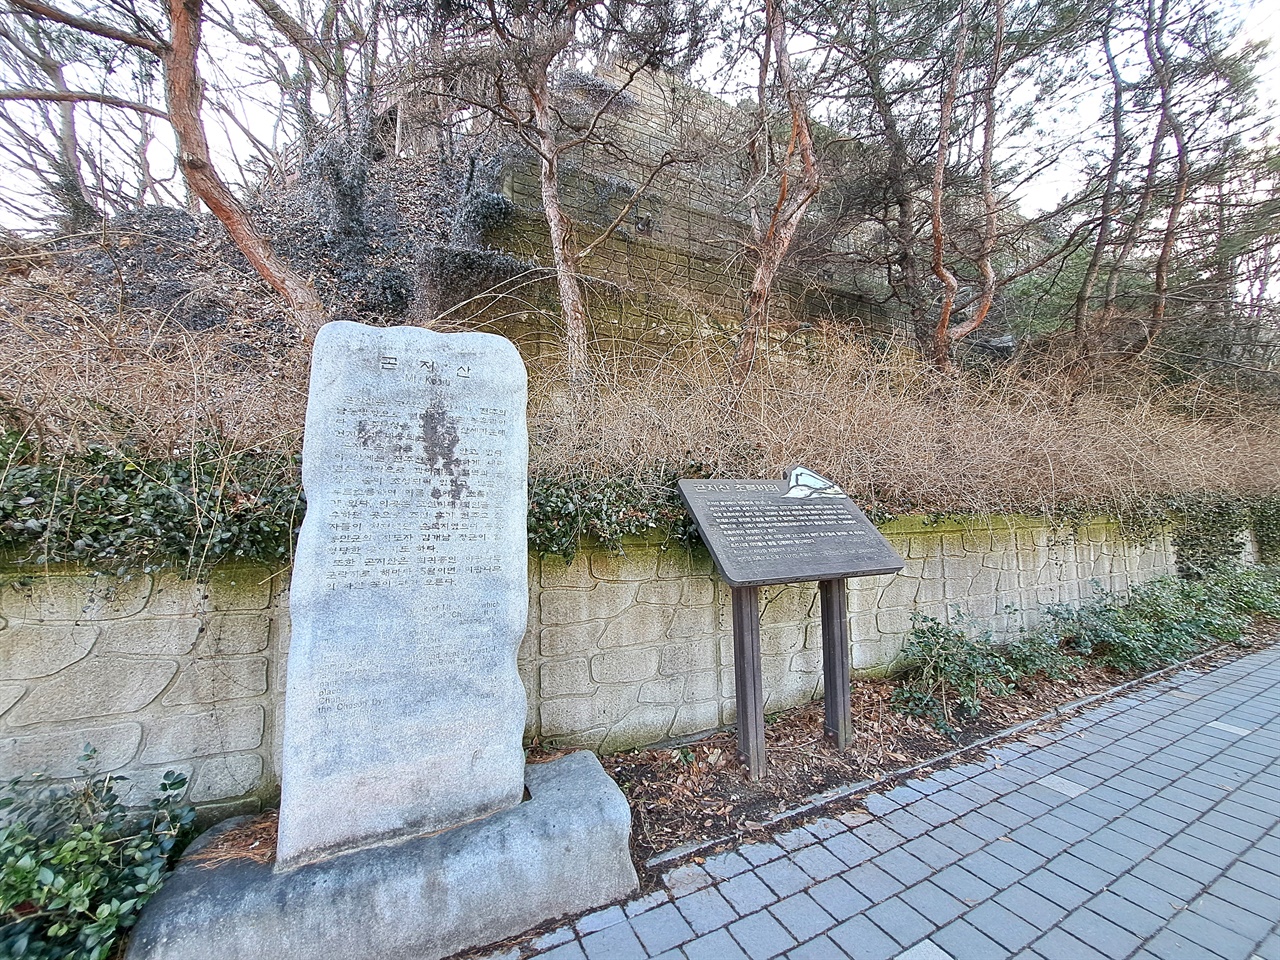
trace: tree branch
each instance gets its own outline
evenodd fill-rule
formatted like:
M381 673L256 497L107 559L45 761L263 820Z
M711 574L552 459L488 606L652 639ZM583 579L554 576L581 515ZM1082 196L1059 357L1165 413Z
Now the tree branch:
M36 0L9 0L10 5L17 12L45 20L61 23L78 30L116 41L145 50L159 57L163 57L169 48L167 44L152 38L117 28L103 22L69 13Z
M169 119L168 114L158 108L114 96L87 91L53 91L34 89L0 90L0 101L36 101L69 103L92 102L146 114L165 120Z

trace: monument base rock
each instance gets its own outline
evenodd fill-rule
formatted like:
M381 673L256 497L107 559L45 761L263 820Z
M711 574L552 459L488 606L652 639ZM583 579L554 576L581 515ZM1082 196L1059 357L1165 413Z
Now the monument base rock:
M314 960L321 957L373 960L431 960L519 933L550 919L590 909L630 895L639 885L629 852L631 814L625 799L593 754L581 752L525 769L529 799L515 807L441 833L363 849L277 873L270 864L235 861L207 867L198 857L182 863L146 908L132 935L125 960Z

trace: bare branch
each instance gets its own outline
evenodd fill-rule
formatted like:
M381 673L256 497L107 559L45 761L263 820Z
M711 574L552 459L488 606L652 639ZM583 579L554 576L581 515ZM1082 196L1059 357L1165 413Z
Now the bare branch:
M69 103L92 102L154 116L168 121L168 113L149 105L109 95L87 91L53 91L33 89L0 90L0 101L35 101Z
M10 5L16 12L63 24L78 30L145 50L157 56L163 56L169 49L167 44L153 38L123 30L106 23L66 12L37 0L9 0Z

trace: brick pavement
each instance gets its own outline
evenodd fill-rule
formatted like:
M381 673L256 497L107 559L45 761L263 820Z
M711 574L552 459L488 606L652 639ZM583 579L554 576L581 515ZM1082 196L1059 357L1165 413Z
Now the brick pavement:
M859 960L982 960L986 958L1205 958L1211 960L1280 960L1280 652L1280 645L1205 673L1189 671L1106 703L1066 722L1060 729L991 750L985 758L866 797L867 813L820 818L803 826L666 872L659 891L579 918L523 946L491 954L491 960L536 956L543 960L737 960L855 958Z

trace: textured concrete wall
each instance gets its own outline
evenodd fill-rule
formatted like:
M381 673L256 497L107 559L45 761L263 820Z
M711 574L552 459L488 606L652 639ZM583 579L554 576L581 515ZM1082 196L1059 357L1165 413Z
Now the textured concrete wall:
M152 788L166 768L190 774L192 800L218 811L253 806L279 789L279 738L288 634L286 572L218 569L206 583L143 573L124 580L63 570L22 579L11 568L0 582L0 780L35 770L70 776L84 743L96 745L103 769L128 774L138 788ZM634 541L619 554L586 549L569 565L554 557L530 559L530 624L518 657L529 700L527 734L551 743L611 750L709 730L734 720L730 591L714 574L708 555L653 541ZM916 611L948 621L970 615L1006 635L1033 621L1045 604L1077 601L1101 588L1118 589L1173 569L1173 553L1165 537L1143 546L1126 544L1105 524L1092 525L1068 536L1030 521L995 520L979 524L896 522L882 529L908 561L902 575L851 580L849 602L854 668L881 671L896 658ZM820 630L816 587L799 585L762 589L762 650L767 712L809 701L821 692Z
M284 651L288 633L287 608L278 586L288 578L259 568L219 569L203 583L167 575L136 574L124 579L65 570L33 575L10 569L0 572L0 780L40 770L55 776L73 776L85 744L96 747L101 771L127 774L131 791L152 791L167 769L187 773L191 801L218 809L244 807L278 789L276 756L284 678Z
M531 624L520 656L531 703L530 731L548 742L610 750L682 736L734 721L730 588L714 576L708 555L636 541L619 556L590 552L567 566L559 558L544 558L535 564ZM916 611L950 623L970 616L988 625L997 636L1008 636L1036 620L1045 604L1076 602L1103 589L1119 590L1174 569L1174 556L1166 536L1144 545L1125 544L1107 524L1090 525L1069 536L1031 521L996 519L975 524L898 521L881 529L908 562L902 574L850 580L849 603L853 668L880 673L898 656ZM821 634L816 584L761 588L761 635L766 713L806 702L821 694Z

